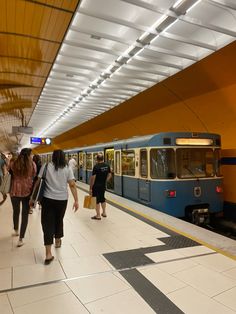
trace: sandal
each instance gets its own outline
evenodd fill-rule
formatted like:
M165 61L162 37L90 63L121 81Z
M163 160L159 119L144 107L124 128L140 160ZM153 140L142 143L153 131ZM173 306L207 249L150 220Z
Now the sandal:
M54 256L50 257L52 258L46 259L45 258L44 265L48 265L54 260Z
M94 216L92 217L90 218L96 220L101 220L101 217Z
M107 215L105 214L101 214L102 217L107 217Z

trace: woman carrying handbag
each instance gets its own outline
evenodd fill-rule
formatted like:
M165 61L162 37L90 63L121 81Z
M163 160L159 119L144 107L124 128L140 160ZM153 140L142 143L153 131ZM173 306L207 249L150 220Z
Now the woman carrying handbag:
M18 248L24 244L23 241L28 223L29 205L30 193L31 195L33 184L33 179L36 174L36 166L32 159L32 155L31 154L32 150L28 148L23 148L15 161L10 162L10 167L12 175L10 195L13 208L13 214L14 236L19 236L19 240L17 244ZM19 226L20 206L22 204L21 215L21 219L20 234L19 231Z
M55 247L58 248L61 246L61 239L64 235L63 226L63 222L68 200L68 183L74 199L73 207L76 212L79 208L77 190L72 169L67 166L64 152L61 150L54 150L52 157L52 162L48 163L45 179L45 186L41 203L42 207L41 214L41 221L44 237L44 241L46 257L44 263L46 265L50 264L54 258L51 251L51 247L55 237ZM39 184L44 172L45 165L43 165L40 170L36 184Z

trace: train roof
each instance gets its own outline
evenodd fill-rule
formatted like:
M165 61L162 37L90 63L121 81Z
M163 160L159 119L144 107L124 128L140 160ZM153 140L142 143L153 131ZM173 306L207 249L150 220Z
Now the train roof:
M162 132L162 133L140 136L136 136L131 138L120 140L104 143L100 143L89 146L80 147L66 150L65 152L78 151L83 150L90 151L94 151L95 146L97 151L102 150L109 147L117 149L125 149L137 147L161 146L163 146L163 139L170 139L170 144L171 146L175 145L175 138L206 138L215 139L220 138L220 134L208 133L203 133L181 132Z

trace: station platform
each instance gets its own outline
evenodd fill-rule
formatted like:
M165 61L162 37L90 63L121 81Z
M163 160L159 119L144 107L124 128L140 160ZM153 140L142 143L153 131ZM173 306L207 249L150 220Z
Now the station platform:
M108 202L107 209L108 216L99 221L89 219L94 215L94 210L89 210L82 207L88 185L78 183L80 209L75 214L72 210L72 197L70 196L64 223L65 235L60 249L52 249L55 259L50 265L44 266L44 253L43 238L40 221L40 211L37 207L30 216L24 246L16 248L17 238L12 236L12 209L9 197L0 209L0 314L35 314L120 313L148 313L209 313L220 314L236 313L236 241L227 238L144 206L109 193L106 194Z

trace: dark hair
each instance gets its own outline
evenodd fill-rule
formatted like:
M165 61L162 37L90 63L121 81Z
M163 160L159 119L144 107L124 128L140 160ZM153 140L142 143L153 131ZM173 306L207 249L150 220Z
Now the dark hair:
M97 161L103 161L104 159L103 154L99 153L97 156Z
M37 154L33 156L33 160L36 164L40 162L41 162L41 158L39 154L38 156Z
M13 164L12 169L15 175L23 177L27 177L32 171L33 167L33 163L30 157L32 150L29 148L26 148L22 149L19 155Z
M54 165L56 171L60 168L64 168L66 166L65 153L61 150L54 150L52 157L52 162Z

